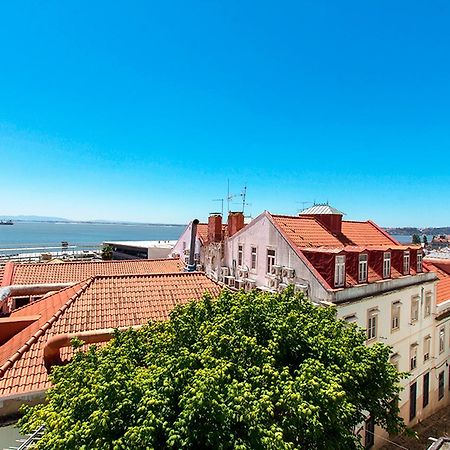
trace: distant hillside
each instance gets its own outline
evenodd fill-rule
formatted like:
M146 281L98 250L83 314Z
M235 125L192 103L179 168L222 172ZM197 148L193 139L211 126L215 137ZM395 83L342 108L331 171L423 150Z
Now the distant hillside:
M24 221L29 222L69 222L69 220L65 218L45 216L31 215L18 215L14 216L8 215L0 215L0 220Z
M450 235L450 227L430 227L426 228L404 227L400 227L398 228L385 228L385 231L391 235L401 235L410 236L414 234L425 235L443 235L441 234Z

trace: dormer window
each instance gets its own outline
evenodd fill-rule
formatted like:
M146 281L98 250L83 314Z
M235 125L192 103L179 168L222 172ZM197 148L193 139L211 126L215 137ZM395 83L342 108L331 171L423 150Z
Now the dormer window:
M391 253L389 252L384 252L383 257L383 278L390 278L391 274Z
M410 273L410 252L408 251L404 251L403 256L403 274L405 275L409 275Z
M335 287L343 287L345 283L345 255L340 255L335 257Z
M359 257L359 264L358 279L359 283L363 283L367 282L368 268L368 255L366 254L360 254Z
M421 251L420 250L417 254L417 272L422 272L423 270L423 263L422 265L423 259L423 255Z

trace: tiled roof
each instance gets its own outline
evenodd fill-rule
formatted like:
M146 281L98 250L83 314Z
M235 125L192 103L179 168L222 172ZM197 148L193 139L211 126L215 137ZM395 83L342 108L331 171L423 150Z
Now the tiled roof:
M312 216L293 216L273 215L271 214L272 219L280 229L290 240L296 247L339 247L343 244L325 228L317 219Z
M348 241L351 241L353 245L362 246L387 246L398 245L397 241L382 230L371 221L362 222L352 221L342 221L342 233Z
M197 236L200 240L202 243L206 243L208 240L208 224L206 223L199 223L197 226Z
M23 264L7 263L2 285L45 283L60 283L79 282L95 275L119 275L134 274L167 273L181 271L183 267L182 261L178 259L160 259L158 260L138 260L116 261L74 262L67 262L55 264L42 263L28 264Z
M450 300L450 275L449 277L443 278L438 281L437 285L436 300L437 304L443 303L444 302Z
M450 260L448 259L435 259L425 258L424 260L424 264L428 269L428 270L436 272L439 278L445 278L450 276Z
M14 318L36 316L40 318L0 346L0 396L44 390L50 386L46 370L43 364L43 350L46 342L53 335L108 328L122 327L143 324L150 320L166 320L175 305L184 304L191 300L200 299L206 290L216 297L220 293L220 287L201 273L180 273L169 274L132 275L114 276L96 276L15 311L10 316ZM71 349L65 349L62 353L63 359L70 358Z
M373 246L398 246L398 242L393 239L371 221L364 222L348 221L342 221L342 233L336 234L332 233L313 216L294 216L271 215L275 223L281 230L291 241L295 245L300 248L313 247L340 248L342 249L347 246L359 246L365 248Z

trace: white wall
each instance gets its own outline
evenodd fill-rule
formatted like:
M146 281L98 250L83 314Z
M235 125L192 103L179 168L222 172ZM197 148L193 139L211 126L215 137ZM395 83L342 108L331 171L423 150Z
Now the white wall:
M191 234L192 226L192 221L186 228L171 251L169 256L176 254L180 255L180 258L184 260L185 258L184 252L186 250L190 251ZM197 236L195 246L195 253L201 254L200 253L202 245L200 241Z

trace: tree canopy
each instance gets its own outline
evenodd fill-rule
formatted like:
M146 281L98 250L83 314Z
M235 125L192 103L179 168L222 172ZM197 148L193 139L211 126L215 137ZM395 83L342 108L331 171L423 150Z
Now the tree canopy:
M412 237L412 243L415 244L421 244L421 238L419 234L413 234Z
M86 352L77 351L70 364L53 369L51 376L54 386L48 393L46 403L27 409L20 423L23 430L29 431L44 423L47 431L37 447L41 449L243 449L349 449L361 447L355 432L370 412L376 423L392 433L403 429L397 406L400 375L389 361L390 348L382 344L365 345L366 335L353 324L337 320L334 307L317 307L305 298L288 289L279 295L254 291L250 293L224 291L217 300L205 295L203 300L174 309L168 322L150 323L139 330L119 331L109 344L101 348L92 347Z

